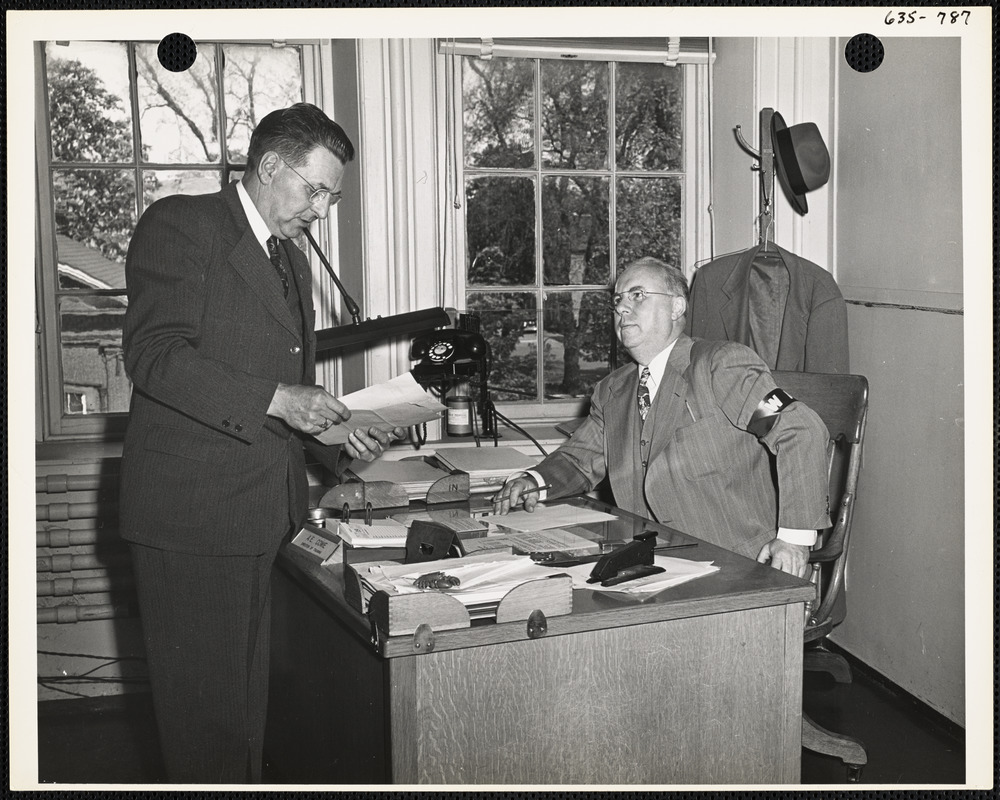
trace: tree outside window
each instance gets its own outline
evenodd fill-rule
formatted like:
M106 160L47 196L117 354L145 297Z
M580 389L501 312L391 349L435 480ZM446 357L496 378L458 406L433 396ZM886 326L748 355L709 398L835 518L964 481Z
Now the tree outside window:
M595 383L626 355L615 347L608 293L618 271L637 257L653 256L679 264L684 193L683 150L683 68L653 64L465 57L462 77L466 244L466 307L480 316L482 331L493 348L495 369L489 379L494 399L540 402L589 397Z

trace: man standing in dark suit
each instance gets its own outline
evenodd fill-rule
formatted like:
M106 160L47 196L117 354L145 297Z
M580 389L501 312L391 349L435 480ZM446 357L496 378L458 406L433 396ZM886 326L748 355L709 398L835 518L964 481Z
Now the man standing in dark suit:
M647 257L631 264L617 279L613 301L616 335L636 362L620 368L596 384L588 417L567 442L525 475L513 476L493 500L496 513L506 513L521 502L529 512L546 497L545 491L525 492L549 484L549 496L563 496L590 491L607 475L618 506L795 575L806 576L809 552L819 530L830 526L825 451L828 434L822 421L813 411L779 389L761 358L744 344L691 339L684 332L688 284L678 268Z
M251 135L244 178L211 195L167 197L151 205L137 224L126 262L128 304L123 333L125 363L134 388L121 468L120 532L130 542L155 710L169 780L176 783L260 781L267 694L271 571L279 546L304 521L308 502L303 440L349 418L347 407L315 382L315 343L311 274L306 258L291 241L338 202L345 166L355 155L345 131L313 105L301 103L267 115ZM372 461L393 438L373 429L352 434L341 455Z

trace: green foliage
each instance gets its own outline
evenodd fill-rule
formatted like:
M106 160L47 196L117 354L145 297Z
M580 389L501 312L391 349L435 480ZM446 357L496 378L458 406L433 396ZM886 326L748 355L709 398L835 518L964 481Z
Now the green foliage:
M76 60L53 60L48 61L49 111L53 160L60 162L125 162L131 159L132 143L126 105L122 99L108 91L95 71Z
M615 273L637 257L654 256L678 264L681 257L681 177L682 158L683 71L658 65L620 64L615 67L614 140L608 135L608 65L594 62L566 63L541 62L541 118L538 125L542 158L541 217L542 281L539 285L535 264L535 183L523 173L478 174L467 183L466 220L470 291L467 304L495 320L488 333L498 365L492 380L525 393L508 399L538 399L539 383L548 395L585 396L610 363L613 344L620 359L606 297ZM467 167L517 169L534 168L534 161L522 157L533 150L523 137L531 132L534 87L531 60L498 59L488 62L469 57L463 84ZM536 351L525 352L525 330L511 298L539 297L543 305L535 346L546 348L543 379L538 381ZM611 145L617 174L612 204L610 176L591 172L608 168L608 150ZM523 293L482 291L489 287L523 287ZM615 236L616 264L611 264L611 230Z
M49 106L52 155L55 163L94 162L126 162L132 159L131 129L123 100L108 91L94 70L74 60L51 60L48 64ZM79 167L72 169L56 169L53 175L56 231L98 250L109 260L123 261L136 220L135 180L129 170Z
M535 225L534 182L529 178L478 178L468 181L466 191L467 213L467 236L469 260L469 283L483 285L528 285L535 281Z

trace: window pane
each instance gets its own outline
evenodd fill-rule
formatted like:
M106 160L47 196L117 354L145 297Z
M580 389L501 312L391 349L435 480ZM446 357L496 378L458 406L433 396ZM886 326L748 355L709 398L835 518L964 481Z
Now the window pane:
M275 48L268 45L223 45L226 128L226 141L229 160L245 162L251 133L261 119L273 110L287 107L302 100L302 84L300 48L290 46Z
M535 202L534 181L530 178L497 177L469 179L466 184L466 215L468 267L468 280L470 284L491 285L533 285L535 281Z
M576 169L608 169L608 64L593 62L565 63L553 61L544 61L541 68L542 92L542 137L543 165L548 167Z
M559 176L544 178L542 184L544 280L547 285L608 284L610 280L609 261L609 179L601 178Z
M53 183L59 278L60 288L124 288L122 264L137 220L134 179L131 171L114 169L79 169L75 170L54 170Z
M145 170L143 174L143 208L147 207L154 201L163 197L178 194L205 194L219 191L221 187L221 173L216 170Z
M679 178L624 178L617 181L617 262L619 270L632 261L645 256L651 256L681 266L681 191Z
M126 162L132 159L131 107L129 100L128 64L125 46L121 43L72 42L65 45L47 42L45 48L52 159L57 162Z
M607 291L576 291L572 292L547 293L544 303L544 389L546 399L589 397L596 382L609 373L610 365L610 347L614 338L612 326L612 313L608 304L609 296Z
M492 347L493 369L488 379L492 398L496 400L537 400L537 335L535 331L537 320L534 295L527 293L473 293L467 295L467 310L480 316L482 333Z
M531 168L534 163L534 150L532 132L534 117L534 65L532 61L501 58L489 61L473 58L465 58L463 76L464 140L466 165L475 167Z
M123 321L126 304L125 297L74 295L62 298L60 304L61 344L64 408L65 413L104 413L128 411L131 385L125 373L121 346Z
M142 160L147 163L216 163L220 161L218 126L215 51L211 45L199 44L195 63L183 72L174 73L162 67L157 56L157 44L136 44L136 55Z
M618 66L616 85L616 151L618 168L625 170L680 170L682 165L682 85L683 70L656 64L623 63Z

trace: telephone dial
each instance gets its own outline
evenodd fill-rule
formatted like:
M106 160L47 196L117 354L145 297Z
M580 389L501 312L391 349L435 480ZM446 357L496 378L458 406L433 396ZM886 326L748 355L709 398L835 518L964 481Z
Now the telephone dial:
M429 334L415 338L411 344L410 360L421 362L413 368L415 374L432 374L439 371L449 373L454 369L454 374L464 374L459 368L467 363L475 368L468 372L478 372L488 353L488 346L484 338L478 333L471 331L447 328L436 330Z

